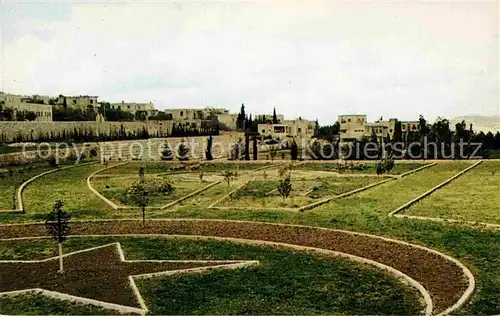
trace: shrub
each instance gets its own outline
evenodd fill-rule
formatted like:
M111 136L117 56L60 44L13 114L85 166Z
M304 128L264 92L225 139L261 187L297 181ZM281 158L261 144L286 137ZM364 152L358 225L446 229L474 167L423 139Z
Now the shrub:
M144 193L143 191L147 192L147 195L156 195L169 193L173 191L174 189L173 185L165 178L152 178L150 179L140 180L133 183L131 187L127 190L127 195L132 196L136 196L141 195L138 193Z
M97 148L91 148L89 152L89 154L90 158L96 157L98 154Z
M55 156L52 155L48 160L49 165L52 167L58 167L59 165L57 160Z
M173 153L169 143L166 140L163 146L163 149L161 153L161 160L163 160L168 161L173 160Z
M189 150L185 143L183 139L179 145L177 152L177 158L182 161L190 160L189 159Z

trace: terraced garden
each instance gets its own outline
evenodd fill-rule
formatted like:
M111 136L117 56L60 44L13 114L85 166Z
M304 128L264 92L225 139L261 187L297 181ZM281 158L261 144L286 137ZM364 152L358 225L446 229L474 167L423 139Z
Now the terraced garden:
M300 314L319 313L368 314L418 314L428 307L424 302L422 292L375 266L366 266L345 257L333 257L320 251L315 254L287 245L258 244L252 242L282 242L300 247L317 247L324 250L344 252L383 263L406 273L422 284L429 291L434 315L444 311L465 295L465 300L451 313L456 314L494 314L500 312L500 262L497 255L500 251L500 231L485 226L387 217L392 211L470 166L470 161L444 161L403 177L374 176L370 168L344 172L332 171L330 163L307 163L294 166L292 172L292 194L283 206L282 198L275 191L283 163L261 164L210 163L203 166L203 181L198 167L187 170L186 165L175 162L148 163L135 161L115 166L119 162L110 162L109 167L90 179L90 184L104 196L124 206L129 205L126 189L139 178L139 168L145 168L145 179L166 178L176 189L169 194L152 200L150 205L160 206L216 181L221 182L167 209L147 209L145 226L140 222L111 222L71 223L72 234L82 236L68 239L64 245L66 253L120 241L128 260L258 260L261 264L232 270L225 269L199 274L183 274L135 280L152 314ZM31 182L22 193L26 213L0 213L0 258L1 262L20 260L38 260L56 255L56 245L45 239L11 241L5 238L45 236L44 226L5 226L1 223L24 223L44 221L55 200L60 199L73 220L141 218L138 209L126 208L114 209L88 188L87 177L102 169L103 165L83 165L48 174ZM498 223L498 203L495 193L499 183L498 174L499 163L485 161L416 204L403 213L462 220ZM318 230L318 235L308 235L317 229L310 227L278 232L272 227L240 224L184 221L179 219L224 219L296 224L364 232L411 242L439 251L456 259L471 271L475 282L470 297L465 294L471 286L463 271L444 262L433 261L424 254L413 257L406 249L395 244L385 250L385 240L369 241L360 236L350 240L351 235L333 231ZM108 309L81 303L72 304L39 294L24 293L12 296L0 296L0 313L65 314L101 314L114 313ZM382 184L340 199L336 199L302 213L278 209L316 201L386 179L390 179ZM111 236L84 237L88 235L171 234L234 238L238 240L202 239L164 239L157 237L136 238ZM392 174L396 175L421 167L421 163L397 163ZM225 170L240 171L228 189L221 172ZM8 207L12 204L12 190L0 200ZM231 198L220 199L247 181L246 186L235 192ZM43 172L47 167L36 169L34 165L29 176ZM8 189L12 184L3 177L0 183ZM208 207L219 200L223 209ZM252 244L242 243L238 239L251 239ZM169 218L176 219L170 222L160 221ZM67 261L77 260L71 255Z
M500 162L496 161L485 161L475 168L466 173L447 186L441 189L430 197L415 205L405 212L407 214L457 220L482 222L500 224Z

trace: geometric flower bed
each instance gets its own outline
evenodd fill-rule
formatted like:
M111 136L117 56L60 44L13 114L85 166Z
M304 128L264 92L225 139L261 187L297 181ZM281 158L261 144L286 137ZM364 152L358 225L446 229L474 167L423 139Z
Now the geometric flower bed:
M235 241L278 246L304 250L310 250L327 255L342 255L357 260L363 260L404 278L419 290L425 300L427 314L451 313L461 307L471 295L475 286L474 278L468 269L457 260L436 251L396 240L371 235L339 230L301 226L252 222L221 220L204 220L174 219L150 221L145 227L135 220L78 222L72 223L72 235L121 235L140 234L196 236L210 236L218 238L230 238ZM47 235L43 224L26 224L28 225L0 226L0 239L24 237L37 237ZM17 282L25 282L14 276L13 270L6 265L10 272L5 272L0 276L10 281L2 284L2 290L18 289ZM26 282L41 278L35 274L26 277ZM88 260L93 264L102 262L102 260ZM120 299L114 298L115 302L124 302ZM44 280L49 284L54 280ZM126 273L137 273L128 271L125 267ZM84 280L72 283L79 284ZM1 271L7 271L2 267ZM119 270L123 269L120 264Z

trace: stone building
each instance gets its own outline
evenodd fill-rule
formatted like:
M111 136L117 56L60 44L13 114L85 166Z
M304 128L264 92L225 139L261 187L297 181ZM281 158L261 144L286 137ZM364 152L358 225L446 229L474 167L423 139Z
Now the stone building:
M367 121L367 115L348 114L350 115L341 115L337 118L340 125L340 140L343 142L351 142L355 140L361 140L363 137L368 138L375 134L379 138L386 138L388 137L393 138L397 119L393 118L386 121L384 120L378 120L371 123ZM419 121L401 121L402 134L409 131L419 131Z
M48 122L52 121L52 106L48 104L50 98L47 96L37 96L39 95L29 96L17 95L0 92L0 106L4 109L12 109L13 113L12 120L17 120L21 113L25 116L30 112L36 113L36 117L35 121Z
M98 96L81 95L79 96L67 96L59 95L56 100L56 104L60 106L67 105L68 108L79 109L84 110L92 108L97 111L100 106L98 102Z
M134 115L138 112L146 112L149 117L151 116L155 116L158 112L155 108L152 102L147 103L143 103L127 102L122 101L121 103L111 103L110 105L112 109L118 109L122 111L128 112Z
M309 121L301 119L297 119L293 120L284 120L280 123L276 124L258 124L258 132L261 136L266 137L270 136L276 139L282 139L288 137L311 138L314 136L315 125L315 121Z

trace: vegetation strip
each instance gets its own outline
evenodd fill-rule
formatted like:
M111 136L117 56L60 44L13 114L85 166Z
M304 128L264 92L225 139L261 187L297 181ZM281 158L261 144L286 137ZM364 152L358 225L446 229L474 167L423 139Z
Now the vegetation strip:
M404 273L423 285L431 295L434 307L434 312L442 315L450 313L461 307L473 292L475 285L474 278L468 269L455 259L431 249L397 240L366 234L347 231L293 225L238 221L216 220L173 219L148 221L146 227L139 225L140 221L134 220L74 222L72 228L72 235L109 235L132 234L160 234L193 235L250 239L312 247L347 253L384 264ZM44 225L34 224L26 225L0 225L0 238L27 237L45 236Z
M250 182L248 181L246 181L240 185L236 188L225 195L221 198L210 205L207 207L210 209L214 208L214 206L218 204L228 198L233 194L244 187Z
M413 170L411 170L402 174L397 177L399 177L401 178L406 176L420 171L424 169L428 168L437 164L437 162L432 162L434 163L427 164L423 166Z
M204 187L194 191L180 198L161 207L159 208L162 209L162 210L173 206L189 198L207 190L212 187L222 182L220 181L216 181Z
M370 184L361 188L356 189L342 194L327 198L323 200L307 205L301 207L297 209L298 211L302 212L306 210L310 210L311 209L329 202L333 200L338 199L349 196L356 193L360 192L379 185L389 181L394 180L394 178L390 178L374 183Z
M408 208L414 204L418 202L424 198L430 195L434 192L448 184L454 180L468 171L479 165L482 161L480 160L463 170L456 174L452 177L437 185L421 195L415 198L396 209L389 213L388 216L395 216L400 212Z
M394 217L410 219L429 221L438 222L465 224L473 226L479 226L477 225L483 226L487 228L495 228L500 229L500 224L488 223L487 222L469 221L453 219L443 218L434 217L422 216L413 215L401 214L395 214Z

